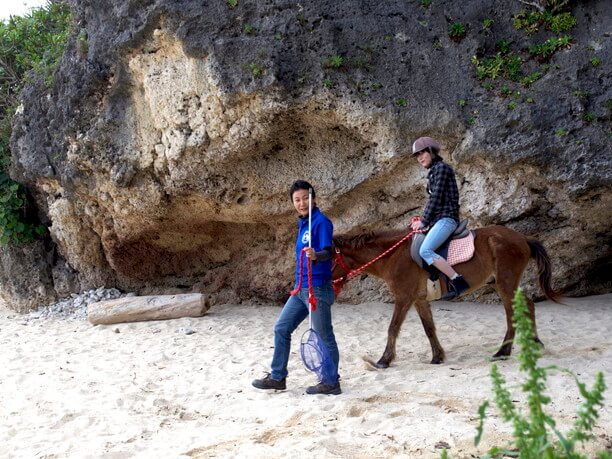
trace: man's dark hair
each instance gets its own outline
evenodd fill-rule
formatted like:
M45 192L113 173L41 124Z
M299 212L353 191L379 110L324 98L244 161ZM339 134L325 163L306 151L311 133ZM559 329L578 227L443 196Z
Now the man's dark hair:
M293 198L293 195L296 191L301 190L307 190L312 189L312 196L313 200L316 196L316 195L315 191L311 184L306 181L301 180L297 180L291 186L289 194L291 199Z

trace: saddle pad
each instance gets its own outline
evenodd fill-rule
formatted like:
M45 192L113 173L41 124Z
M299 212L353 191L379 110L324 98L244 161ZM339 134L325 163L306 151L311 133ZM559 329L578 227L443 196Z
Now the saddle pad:
M459 239L455 239L451 241L449 246L447 260L451 266L468 261L474 256L474 234L470 231L467 237Z

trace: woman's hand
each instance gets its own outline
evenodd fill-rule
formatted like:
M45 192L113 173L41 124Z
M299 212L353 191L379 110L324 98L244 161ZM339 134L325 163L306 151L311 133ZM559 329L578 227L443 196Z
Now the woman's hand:
M313 261L317 260L316 252L315 252L314 248L310 247L311 248L307 247L308 248L304 248L306 255L309 258Z
M414 231L422 229L424 226L424 225L420 219L421 218L416 217L411 220L411 229Z

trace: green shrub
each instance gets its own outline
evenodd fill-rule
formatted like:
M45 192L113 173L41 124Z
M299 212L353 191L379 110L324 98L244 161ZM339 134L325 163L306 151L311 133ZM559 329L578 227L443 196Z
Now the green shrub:
M264 70L261 66L256 63L249 63L248 68L253 77L260 77L264 74Z
M583 114L582 118L585 122L589 123L593 122L596 119L596 115L592 112L587 112Z
M0 201L0 244L21 244L32 240L35 236L44 232L44 227L33 225L26 220L28 202L26 190L8 177L7 169L10 161L10 138L12 121L23 87L28 83L41 78L50 89L54 82L54 74L65 47L72 22L70 10L67 4L58 2L50 2L45 7L32 9L30 14L22 16L14 16L7 20L0 22ZM82 46L87 38L86 31L77 37L77 46Z
M576 24L576 19L572 14L567 12L563 13L555 14L552 9L541 11L533 11L529 13L522 11L515 15L512 19L513 26L518 30L523 30L527 35L531 35L539 30L541 26L556 33L566 32L572 29Z
M449 26L448 34L450 38L456 41L461 41L465 36L467 32L467 28L466 27L463 23L459 22L455 22Z
M510 44L507 40L503 39L497 42L495 46L498 51L502 54L506 54L509 53L510 49Z
M529 52L532 56L537 57L544 59L548 59L559 49L564 48L568 48L571 46L572 38L569 36L564 36L560 37L555 37L547 39L544 43L537 45L533 45L529 47Z
M499 53L494 57L486 57L482 62L474 56L471 61L476 69L476 75L477 79L482 80L488 78L494 80L498 78L503 77L512 81L519 81L522 75L521 70L523 61L521 57L512 53L505 55Z
M505 380L494 363L491 368L491 376L495 403L503 420L512 424L514 430L512 443L505 447L496 446L490 449L486 458L500 458L506 456L518 457L524 459L578 459L586 457L576 451L577 446L593 438L592 431L599 416L598 411L603 405L604 394L606 387L602 371L597 373L591 391L569 371L552 366L548 367L538 367L538 361L541 355L541 347L536 341L532 322L529 318L527 304L523 291L518 288L513 301L513 323L516 331L515 342L519 349L517 357L519 364L519 370L525 374L525 381L520 385L522 392L526 394L527 414L522 413L515 405ZM573 427L566 435L562 434L557 428L555 420L544 409L552 400L546 393L546 381L550 370L560 370L573 376L576 381L579 391L584 400L578 409ZM490 402L486 401L479 407L479 422L475 439L475 445L479 444L483 434L485 417ZM602 452L599 457L610 457L610 453Z
M599 58L595 57L591 58L589 62L590 62L593 67L597 67L601 64L601 60Z
M529 35L531 35L537 31L542 21L542 16L540 12L528 12L522 11L512 17L512 23L514 28L518 30L523 30Z
M238 0L226 0L226 2L230 9L234 9L237 5L238 4Z
M574 16L570 13L567 12L552 16L552 17L548 23L549 28L552 32L557 33L566 32L572 29L576 24L576 20Z
M420 0L421 6L423 6L425 8L429 8L432 2L432 0Z
M345 63L345 59L342 56L338 55L333 55L329 57L324 59L323 59L322 63L323 67L337 69L341 68Z
M30 242L38 235L42 235L45 231L45 227L41 225L36 225L24 222L27 210L27 200L25 191L23 187L9 178L6 174L0 172L0 246L21 244Z
M493 20L489 18L485 18L483 21L482 28L484 31L489 30L492 26L494 22Z
M538 72L533 72L533 73L522 78L520 81L523 86L527 87L533 83L541 78L543 74L543 72L542 72L536 71Z
M407 105L407 100L404 98L400 98L396 100L396 105L400 107L406 107Z

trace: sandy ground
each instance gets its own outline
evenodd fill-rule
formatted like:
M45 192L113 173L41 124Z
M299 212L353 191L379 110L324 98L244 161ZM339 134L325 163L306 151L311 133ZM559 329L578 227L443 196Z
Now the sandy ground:
M0 308L0 458L85 458L264 457L268 458L333 457L353 458L378 457L440 457L440 446L449 445L451 457L470 457L507 438L511 428L492 412L485 426L484 444L478 450L473 447L478 405L491 394L488 359L504 337L504 318L502 306L437 302L432 305L440 339L448 357L443 365L430 365L430 348L416 314L411 310L398 341L398 357L389 370L369 370L362 357L379 358L383 350L393 305L378 303L334 306L334 323L341 354L342 396L308 396L303 390L315 380L302 366L294 340L287 391L271 393L251 388L250 381L265 372L272 354L272 327L281 308L272 306L218 305L202 318L93 327L88 322L63 319L29 320ZM597 370L603 370L608 384L612 387L612 294L569 300L566 306L546 302L537 304L539 334L546 346L543 362L573 369L590 388ZM550 407L563 432L571 427L580 397L573 380L561 373L550 377L548 385L554 402ZM596 431L596 445L590 450L612 447L611 388ZM500 369L514 387L519 380L516 360L499 362ZM196 333L185 335L180 327L192 328ZM298 338L306 328L305 324L295 333Z

